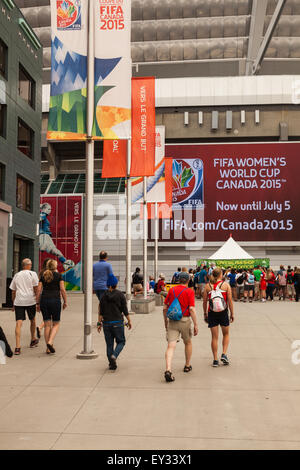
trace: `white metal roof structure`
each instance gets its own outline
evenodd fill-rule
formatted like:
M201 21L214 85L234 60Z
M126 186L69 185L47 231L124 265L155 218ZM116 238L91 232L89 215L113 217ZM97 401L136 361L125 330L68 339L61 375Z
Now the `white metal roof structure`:
M221 248L216 251L209 259L214 260L227 260L248 259L253 259L253 256L249 255L231 236L224 244Z
M157 77L210 76L227 76L250 75L257 73L264 75L275 74L298 74L300 55L300 0L132 0L132 50L133 72L142 75L147 75L151 73ZM51 47L50 14L50 0L15 0L30 25L38 36L44 48L44 83L50 83Z

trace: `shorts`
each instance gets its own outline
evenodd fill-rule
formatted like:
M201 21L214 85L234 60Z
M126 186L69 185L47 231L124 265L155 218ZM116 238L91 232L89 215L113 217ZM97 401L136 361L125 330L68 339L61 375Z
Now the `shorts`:
M168 343L178 341L181 335L183 341L186 345L191 339L192 337L191 324L192 326L191 317L184 317L179 321L175 321L169 320L167 332L167 339Z
M15 312L16 321L23 320L21 321L25 321L26 319L26 310L29 320L33 320L35 318L36 312L36 306L35 304L31 306L14 306Z
M230 323L229 319L228 310L229 309L224 310L224 311L219 313L210 311L208 313L208 328L212 328L220 325L221 326L228 327Z
M199 284L200 290L200 292L203 293L206 285L205 283L201 283Z
M60 322L61 310L61 300L57 298L44 298L46 299L41 298L40 305L41 313L42 311L43 320L46 321Z
M255 286L253 285L245 285L245 291L248 292L252 292L250 291L254 292Z
M142 284L133 284L133 291L134 293L139 291L143 290L143 288Z

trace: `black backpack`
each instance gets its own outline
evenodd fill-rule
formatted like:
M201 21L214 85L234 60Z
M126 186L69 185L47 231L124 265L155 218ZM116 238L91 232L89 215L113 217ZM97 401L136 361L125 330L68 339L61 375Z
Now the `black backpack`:
M236 283L239 285L242 285L245 279L245 273L244 273L236 279Z

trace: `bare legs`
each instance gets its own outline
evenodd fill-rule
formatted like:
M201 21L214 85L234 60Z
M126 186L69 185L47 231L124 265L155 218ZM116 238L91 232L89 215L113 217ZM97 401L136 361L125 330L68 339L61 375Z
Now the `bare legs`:
M172 368L172 361L174 354L177 342L178 341L173 341L169 343L168 344L167 350L165 355L166 363L166 370L171 372ZM191 340L186 343L185 344L185 358L186 360L185 365L189 367L192 355L192 342Z
M46 344L48 344L53 345L55 337L59 329L60 325L60 323L58 322L53 322L53 324L51 324L51 321L45 321L44 325L44 336Z
M23 320L18 320L16 323L15 335L16 337L16 348L20 348L21 347L20 342L21 334L21 330L23 322ZM35 319L31 320L30 319L30 323L31 341L32 341L36 339L35 335L36 331L36 324Z
M211 345L212 351L214 359L214 360L218 360L218 347L219 331L219 327L217 326L212 328L211 329L212 338ZM223 347L223 354L227 354L227 352L229 345L229 338L230 340L229 333L229 327L225 327L221 326L223 337L222 345Z

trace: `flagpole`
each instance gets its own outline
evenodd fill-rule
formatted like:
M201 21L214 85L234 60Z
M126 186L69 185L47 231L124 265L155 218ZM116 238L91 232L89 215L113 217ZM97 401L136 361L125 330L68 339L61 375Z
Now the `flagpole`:
M131 269L132 247L132 230L131 226L132 210L132 205L131 207L132 199L132 189L130 176L131 154L131 139L129 139L127 145L127 174L126 197L126 213L127 217L126 232L126 291L127 307L129 312L131 312Z
M147 250L148 228L148 224L147 203L147 177L144 177L143 180L143 280L144 278L143 285L143 289L144 299L147 299L147 269L148 271L147 262Z
M94 142L92 139L92 132L94 116L94 25L93 2L90 0L88 2L88 32L87 79L87 130L86 153L86 185L85 208L85 259L84 304L84 349L80 354L76 354L78 359L92 359L99 356L93 351L92 342L92 324L93 302L93 221L94 187Z
M159 203L155 202L155 233L154 252L154 277L156 283L158 279L158 204Z

